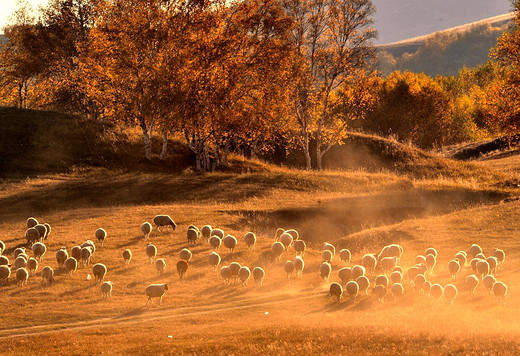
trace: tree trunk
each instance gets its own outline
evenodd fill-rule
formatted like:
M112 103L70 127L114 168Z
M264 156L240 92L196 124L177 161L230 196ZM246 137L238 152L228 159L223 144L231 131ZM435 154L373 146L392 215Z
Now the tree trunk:
M316 152L316 166L318 171L321 171L322 169L322 158L323 154L321 151L321 149L319 143L317 143Z
M151 140L149 135L149 131L145 124L143 123L141 123L143 138L145 149L145 158L151 161L152 157L151 150Z
M162 149L159 158L160 160L164 160L165 157L167 152L168 140L168 135L166 130L164 130L163 133Z

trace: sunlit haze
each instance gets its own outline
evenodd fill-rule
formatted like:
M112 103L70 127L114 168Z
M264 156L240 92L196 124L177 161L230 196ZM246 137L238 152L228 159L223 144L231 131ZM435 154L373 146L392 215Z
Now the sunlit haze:
M9 23L9 19L12 14L16 8L18 0L1 0L0 13L0 32L3 32L3 28ZM48 4L48 0L28 0L28 2L36 11L39 6Z

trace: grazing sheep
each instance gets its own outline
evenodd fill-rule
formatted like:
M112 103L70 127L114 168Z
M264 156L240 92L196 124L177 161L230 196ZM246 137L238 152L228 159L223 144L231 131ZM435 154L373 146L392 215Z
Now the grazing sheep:
M158 274L161 275L163 274L166 266L166 259L164 258L160 258L155 261L155 267Z
M43 267L41 272L42 284L51 285L53 282L54 284L54 271L51 267L47 266Z
M397 271L393 271L390 276L390 280L391 280L393 284L398 283L402 283L403 276L401 272Z
M299 256L296 256L293 262L294 268L296 272L297 279L301 279L305 264L303 259Z
M238 272L242 266L237 262L234 262L230 263L229 267L231 271L231 278L233 278L234 282L236 282L238 278Z
M330 263L332 261L333 257L332 252L329 250L323 250L321 254L323 260Z
M392 295L393 295L395 300L399 299L400 298L404 295L404 288L402 284L400 283L394 283L391 288Z
M209 241L210 245L214 250L214 251L218 251L221 245L222 240L221 239L221 238L215 235L211 237Z
M482 248L478 245L477 244L473 244L470 248L468 252L468 255L472 258L473 258L478 254L483 252Z
M256 242L256 235L252 232L247 232L244 236L244 242L245 244L248 248L249 249L254 251L255 246Z
M435 256L432 254L428 254L426 257L426 262L425 264L427 268L430 273L434 271L433 270L436 264L436 256Z
M457 296L458 292L458 291L455 285L451 284L447 284L444 288L444 294L449 303L452 304Z
M448 269L450 273L450 275L453 280L457 279L457 276L461 268L460 264L458 260L451 260L448 264Z
M297 240L293 242L293 247L296 253L296 255L303 257L305 253L306 247L306 245L304 241L302 240Z
M328 281L330 274L332 270L331 264L327 262L323 262L319 267L320 273L321 278L325 280L326 281Z
M77 260L73 257L69 257L65 262L64 265L66 270L70 277L71 275L77 270L78 264Z
M11 264L8 262L10 262L8 257L6 256L1 255L0 258L0 266L3 265L7 265Z
M401 275L404 275L404 269L400 266L396 266L392 269L392 273L393 272L397 271L401 273Z
M51 231L51 227L50 224L46 223L42 224L46 227L46 233L44 237L44 240L47 240L50 235Z
M465 284L467 288L470 292L472 294L474 294L475 290L477 287L479 283L479 280L477 276L475 275L468 275L465 280Z
M190 245L195 245L197 241L200 237L200 232L197 228L192 226L193 227L188 228L187 233L187 244Z
M94 280L96 284L98 283L102 283L107 272L107 268L104 264L100 263L96 263L93 267L92 270L95 280Z
M152 224L151 224L148 222L144 222L140 227L140 229L143 234L145 240L148 240L153 229Z
M33 227L34 228L30 228L26 231L25 236L26 239L29 244L32 244L40 240L40 233L37 229Z
M291 278L290 277L294 271L295 267L292 261L288 260L284 263L284 271L286 272L287 276L287 278Z
M71 257L74 257L78 262L81 258L81 247L79 246L74 246L71 250Z
M355 280L360 276L361 276L365 275L366 271L365 267L360 265L356 265L352 267L352 279Z
M20 286L27 285L27 281L29 277L29 273L26 268L23 267L16 270L16 274L17 286Z
M220 238L221 239L225 238L224 237L224 231L221 229L213 229L211 232L211 236L216 236Z
M493 252L493 256L497 258L498 262L498 266L500 266L504 263L505 259L505 253L503 250L499 249L495 249Z
M429 281L425 281L423 285L423 290L424 294L429 296L430 294L431 289L432 285L433 284Z
M483 278L483 283L487 290L491 293L493 285L496 281L496 278L492 275L488 275ZM478 279L475 275L475 277L478 281Z
M362 266L365 267L366 270L373 274L377 264L377 258L372 254L367 254L363 256L362 261Z
M160 228L166 226L170 226L172 227L172 231L176 231L175 230L177 226L173 220L169 215L158 215L154 217L153 222L156 226L156 230L160 231Z
M38 222L34 217L30 217L29 219L28 217L26 224L27 228L32 228L38 224Z
M46 246L42 243L40 242L36 242L32 247L33 254L35 258L37 258L39 262L42 262L44 256L47 250Z
M348 281L345 287L345 289L351 300L354 300L357 296L359 292L359 286L357 282L353 281Z
M455 260L458 260L461 267L461 268L465 266L467 262L467 256L465 252L463 251L459 251L455 256Z
M261 286L265 277L265 271L260 267L255 267L252 272L253 276L254 279L257 284L257 285Z
M274 256L276 261L279 261L281 256L285 250L285 246L281 242L277 241L271 245L271 252L272 252Z
M338 276L344 284L352 279L352 268L348 267L343 267L345 268L341 268L338 272Z
M215 270L216 271L221 261L221 257L216 252L213 252L209 255L208 260L209 264L212 266L213 270Z
M2 282L4 284L8 284L8 278L9 278L11 273L11 269L6 265L0 265L0 282Z
M56 251L56 258L58 265L60 269L63 268L65 260L69 257L66 247L62 247Z
M224 245L230 252L232 254L237 244L237 240L234 236L230 235L226 235L226 236L223 240Z
M437 250L435 248L431 247L427 249L426 248L425 255L425 256L432 255L436 258L437 258L438 254Z
M334 246L332 244L325 242L322 247L322 252L323 250L327 250L331 251L333 256L335 256L336 251Z
M93 252L91 247L89 246L85 247L84 246L81 250L81 261L83 266L89 266L92 256Z
M91 249L92 254L94 254L96 250L96 248L95 243L91 240L87 240L81 245L80 246L81 248L88 247Z
M244 266L240 268L238 272L238 276L241 281L243 286L247 285L247 283L250 277L251 273L250 269L246 266Z
M152 284L146 287L145 292L145 293L148 298L146 305L151 301L152 306L154 304L153 299L154 298L159 298L159 303L161 306L162 302L162 298L165 293L166 290L168 290L168 287L166 283L162 283L164 284ZM155 223L155 218L154 221Z
M385 257L380 260L380 263L384 274L386 274L393 269L397 265L398 259L397 257Z
M35 274L35 273L37 269L39 264L37 260L31 257L27 262L27 266L26 266L30 274Z
M422 255L417 255L415 258L415 264L422 264L426 265L426 257Z
M389 281L387 276L383 275L380 275L375 278L375 285L385 285L383 286L388 287Z
M284 245L285 249L287 249L292 245L293 241L293 237L292 235L285 232L280 236L280 237L279 241Z
M189 265L187 261L181 260L182 261L178 261L176 265L180 280L181 282L187 271Z
M14 261L13 265L13 269L15 269L22 268L27 266L27 259L26 259L21 255L19 255Z
M442 296L444 292L444 288L439 284L435 283L437 284L433 284L430 290L430 294L433 298L438 299L440 299Z
M13 253L14 254L14 258L16 258L21 254L25 254L26 250L25 247L18 247L20 248L16 248Z
M484 260L481 260L477 262L476 267L477 273L480 277L481 279L485 276L489 274L490 270L490 266L488 262Z
M351 259L351 254L350 250L346 249L341 249L339 253L340 259L343 263L350 263Z
M343 294L343 290L342 286L338 283L335 282L331 284L329 290L329 296L335 298L336 298L337 302L339 303Z
M181 260L186 260L184 261L190 262L192 258L192 252L189 250L185 248L179 252L179 256Z
M224 280L225 284L229 284L231 277L231 269L227 266L223 266L220 271L220 275L223 280ZM254 270L253 271L254 273Z
M295 241L299 239L299 234L297 230L293 229L289 229L284 232L289 234L293 237L293 241Z
M387 287L383 285L379 284L375 286L373 290L374 296L375 294L379 301L379 302L383 303L384 297L386 296L387 292Z
M100 288L102 293L102 296L105 300L106 299L112 296L113 284L111 281L106 281L102 283Z
M102 228L98 228L95 232L95 238L101 243L101 247L103 246L104 240L105 240L107 236L107 231Z
M125 249L122 254L124 261L125 265L128 266L131 260L133 255L132 256L132 251L129 249Z
M489 274L496 274L498 265L498 260L496 257L492 256L490 258L489 256L486 260L489 265Z
M154 260L157 254L157 250L156 246L150 243L149 243L146 248L146 253L150 261L150 264L154 264Z
M418 274L414 279L414 285L416 292L417 293L421 294L423 291L423 286L426 279L424 275L425 274Z
M38 224L34 226L34 229L38 230L39 234L40 235L39 240L42 241L44 240L46 235L47 235L47 228L45 225L41 224Z
M205 242L208 242L211 235L212 227L209 225L204 225L201 229L201 233L203 238Z
M505 300L505 299L507 295L507 286L505 283L498 281L497 281L493 284L492 289L493 294L497 300Z
M370 281L367 276L363 275L356 278L356 282L358 286L359 292L363 294L367 295L367 292L370 285Z

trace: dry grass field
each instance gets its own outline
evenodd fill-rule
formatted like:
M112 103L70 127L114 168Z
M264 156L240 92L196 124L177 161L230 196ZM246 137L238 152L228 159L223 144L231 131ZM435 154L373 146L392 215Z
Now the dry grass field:
M43 175L22 180L6 179L0 182L0 239L8 245L5 254L12 260L13 249L24 244L25 221L30 215L53 226L47 253L35 276L30 277L27 286L17 287L12 275L9 285L0 287L2 323L0 327L1 354L274 354L518 354L520 350L520 322L516 316L520 305L520 246L518 242L520 202L499 204L504 197L518 195L516 184L499 184L503 181L516 182L514 166L507 173L484 164L462 165L460 177L453 171L424 178L389 172L344 171L308 172L266 166L259 172L247 173L181 174L137 173L99 168L85 169L69 173ZM480 284L474 296L464 289L464 279L472 270L466 265L455 283L460 292L453 305L416 293L405 279L405 297L398 302L389 294L381 304L371 292L352 301L345 298L338 304L327 297L330 282L339 281L337 271L344 266L336 255L329 283L320 280L321 246L326 240L339 248L348 248L353 252L352 264L359 263L364 253L377 253L385 244L398 243L405 247L401 264L405 269L411 266L416 255L431 246L439 250L437 266L427 279L444 285L450 282L447 264L458 250L467 250L472 243L479 243L487 255L497 246L507 251L506 261L496 277L510 286L506 303L498 302ZM225 284L207 263L210 246L202 241L191 249L194 255L185 280L180 283L175 267L180 249L186 247L186 229L191 224L218 227L238 238L239 244L233 255L221 247L222 266L234 261L250 267L261 266L267 271L264 286L258 287L251 278L247 286ZM108 268L106 279L114 283L113 298L103 300L99 287L86 276L93 273L91 267L82 267L71 277L56 267L55 252L61 246L71 247L93 238L97 227L104 227L109 234L104 246L97 248L92 261L105 263ZM270 248L277 227L296 228L307 243L303 279L287 278L283 270L283 261L295 257L292 248L283 254L281 261L274 261ZM158 247L158 256L167 259L166 272L160 277L147 260L140 224L162 213L171 215L178 225L177 230L153 231L151 241ZM170 285L161 305L145 306L144 289L149 283L164 283ZM46 264L56 269L56 284L49 286L40 285L40 270ZM258 238L256 250L250 251L244 246L243 237L246 231L254 231ZM129 268L123 265L122 251L127 248L134 252Z

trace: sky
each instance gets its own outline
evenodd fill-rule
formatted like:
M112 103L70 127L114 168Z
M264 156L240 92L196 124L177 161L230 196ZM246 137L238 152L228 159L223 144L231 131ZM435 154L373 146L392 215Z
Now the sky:
M8 22L9 18L16 8L17 0L0 0L0 32L4 32L1 30ZM47 5L49 0L27 0L36 10L39 5Z

